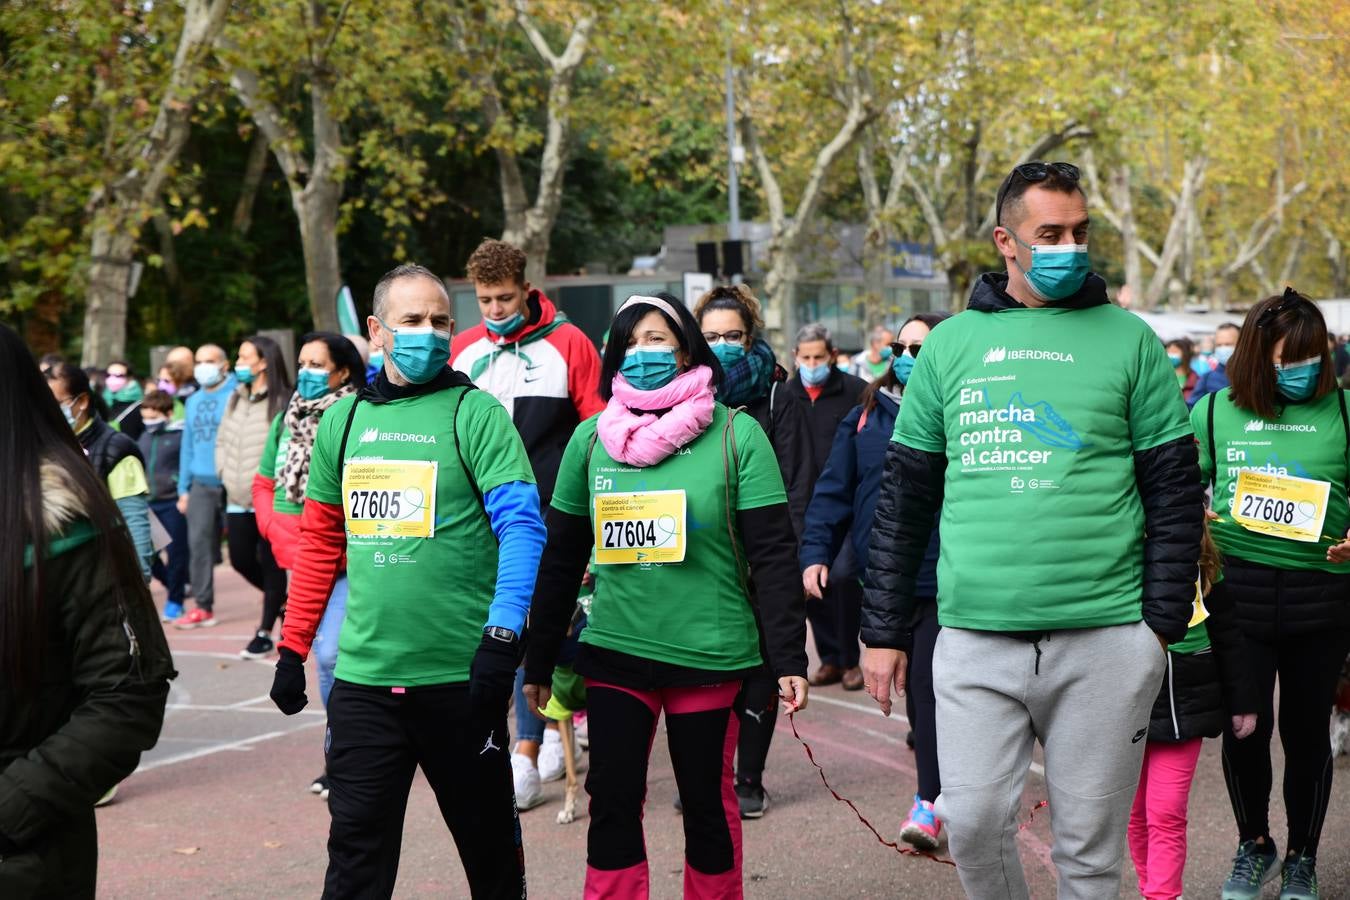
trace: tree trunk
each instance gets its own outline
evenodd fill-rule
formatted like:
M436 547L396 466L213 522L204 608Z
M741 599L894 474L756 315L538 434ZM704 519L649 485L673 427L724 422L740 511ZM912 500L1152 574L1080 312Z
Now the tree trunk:
M232 218L232 230L236 235L245 236L251 227L254 202L266 170L269 142L264 132L260 128L252 141L239 195Z
M531 227L530 217L520 216L513 227L505 228L501 237L501 241L516 247L526 254L526 281L539 288L544 282L547 272L547 258L551 243L552 220L545 223L543 227Z
M292 188L291 197L300 230L311 316L315 330L338 332L336 297L342 285L341 268L337 235L342 185L331 181L311 180L303 190Z
M91 241L92 262L89 270L84 327L83 366L102 366L111 361L125 356L126 331L125 326L132 258L137 238L119 216L95 225ZM135 214L127 210L126 216L130 218Z
M1127 165L1121 165L1115 174L1114 183L1124 259L1125 283L1129 288L1129 294L1142 308L1149 309L1143 290L1142 265L1135 219L1133 215L1130 171Z

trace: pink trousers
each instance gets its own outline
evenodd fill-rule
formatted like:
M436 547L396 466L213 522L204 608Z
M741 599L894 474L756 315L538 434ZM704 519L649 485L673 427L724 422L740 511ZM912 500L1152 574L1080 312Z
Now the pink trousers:
M1187 808L1189 794L1203 740L1197 738L1180 743L1147 742L1141 774L1128 827L1128 844L1138 877L1139 893L1147 900L1173 900L1181 896L1187 848Z

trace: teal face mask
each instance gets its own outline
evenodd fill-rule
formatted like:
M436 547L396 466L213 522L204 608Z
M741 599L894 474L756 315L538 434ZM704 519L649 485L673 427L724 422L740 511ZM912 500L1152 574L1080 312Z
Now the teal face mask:
M619 372L631 386L641 391L649 391L658 389L670 383L678 373L678 368L673 347L654 347L633 347L627 351Z
M521 313L517 312L506 319L499 321L484 319L484 324L487 329L497 336L504 336L513 333L521 327L525 322L525 318Z
M746 357L746 348L739 342L732 343L720 341L710 347L724 369Z
M383 368L384 362L384 355L383 351L377 350L370 353L369 360L369 365L378 370Z
M249 366L239 365L234 368L234 374L237 381L244 385L248 385L252 383L254 379L254 375Z
M1283 366L1276 365L1276 380L1278 392L1286 398L1293 401L1302 401L1308 399L1315 391L1321 368L1321 359L1315 358Z
M891 345L885 345L878 352L880 360L888 360L892 359L894 354Z
M297 391L301 397L307 400L316 400L329 392L329 373L323 370L306 368L299 371L297 378Z
M421 327L406 327L396 330L379 320L394 337L390 360L401 375L411 383L420 384L428 382L444 369L449 359L450 347L450 333L427 326Z
M823 364L816 366L799 366L799 374L803 384L809 386L818 386L824 383L828 379L831 367L827 364Z
M1170 363L1174 368L1181 365L1182 361L1182 355L1173 353L1167 355Z
M908 354L903 354L897 357L893 357L891 364L892 370L901 384L906 386L916 362L916 358Z
M1032 265L1029 271L1016 262L1028 284L1039 297L1047 302L1061 301L1077 293L1081 288L1090 269L1087 245L1028 245L1009 231L1016 243L1032 251Z

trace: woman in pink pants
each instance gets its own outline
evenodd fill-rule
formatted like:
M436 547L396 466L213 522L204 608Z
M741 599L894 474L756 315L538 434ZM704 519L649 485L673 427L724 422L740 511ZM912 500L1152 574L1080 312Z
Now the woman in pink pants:
M1182 641L1168 647L1168 665L1162 688L1153 708L1142 769L1128 829L1128 840L1141 896L1149 900L1172 900L1181 896L1187 848L1187 802L1204 737L1218 737L1230 725L1236 738L1246 738L1255 730L1255 712L1237 713L1257 706L1243 663L1243 639L1234 619L1234 607L1221 582L1218 555L1206 529L1193 623Z

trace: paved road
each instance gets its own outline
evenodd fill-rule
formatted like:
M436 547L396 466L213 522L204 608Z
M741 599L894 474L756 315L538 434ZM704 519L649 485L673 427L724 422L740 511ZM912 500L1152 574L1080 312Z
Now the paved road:
M246 662L236 656L255 626L258 604L250 589L226 568L220 568L217 628L169 634L179 670L163 737L112 805L99 811L101 898L317 897L326 863L327 806L306 791L321 767L322 713L314 707L295 717L285 718L267 701L272 661ZM745 824L745 887L751 898L962 897L954 869L921 858L901 857L879 844L846 807L831 799L783 722L771 753L766 781L774 802L766 819ZM880 717L867 697L833 688L817 692L797 723L839 792L853 799L885 836L896 835L914 788L913 756L904 745L905 723ZM428 788L419 775L409 807L397 897L467 897L454 848ZM1187 896L1215 896L1236 841L1214 741L1207 742L1192 796ZM533 897L564 898L580 896L587 819L563 827L554 821L563 789L560 782L545 787L552 801L522 815L530 887ZM654 897L679 897L682 859L681 819L670 806L675 784L663 743L659 738L652 763L646 830ZM1324 898L1350 898L1350 760L1341 757L1322 848L1320 874ZM1042 810L1019 836L1025 866L1036 898L1054 897L1048 821L1054 810ZM1028 810L1045 795L1043 779L1033 771L1024 800ZM1121 896L1135 896L1132 871L1127 871ZM1283 803L1276 796L1272 821L1283 822Z

